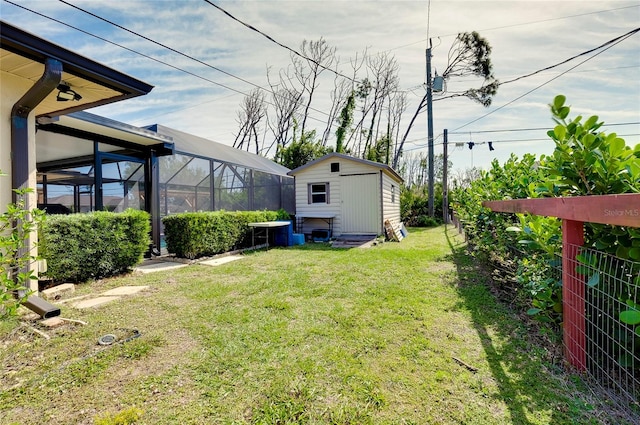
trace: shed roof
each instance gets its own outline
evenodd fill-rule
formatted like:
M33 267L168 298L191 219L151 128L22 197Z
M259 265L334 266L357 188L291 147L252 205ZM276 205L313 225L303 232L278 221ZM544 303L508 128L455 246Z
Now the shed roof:
M57 91L50 93L35 109L36 116L55 116L86 109L149 93L153 86L76 53L14 26L4 21L0 21L0 67L2 71L12 75L32 85L42 76L45 61L50 58L59 60L63 65L62 80L83 97L79 100L70 102L56 101Z
M289 169L266 158L256 154L245 151L204 138L157 124L146 127L162 135L169 136L174 142L176 152L190 154L212 159L240 166L252 168L259 171L282 176L287 176Z
M354 157L339 153L333 152L314 160L308 163L288 172L289 175L294 176L302 172L306 169L324 161L333 160L337 158L352 161L376 168L381 170L397 181L399 182L403 182L402 177L392 168L388 165L372 161Z

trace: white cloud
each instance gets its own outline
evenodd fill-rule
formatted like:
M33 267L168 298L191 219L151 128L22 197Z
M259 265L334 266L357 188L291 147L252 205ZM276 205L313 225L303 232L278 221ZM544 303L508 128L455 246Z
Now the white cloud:
M429 10L429 34L433 42L433 68L444 69L449 48L457 33L476 30L491 43L494 71L499 80L504 81L551 65L594 47L637 27L640 20L640 5L635 1L431 1L430 10L426 1L272 1L215 2L231 13L295 50L303 40L316 40L321 37L337 49L342 71L349 72L348 60L366 49L370 55L389 50L400 64L401 88L414 88L405 117L405 127L423 94L419 88L425 81L425 53ZM490 108L484 108L466 99L452 99L434 102L434 133L456 129L504 105L509 105L459 130L468 132L553 126L547 104L559 93L565 94L574 114L597 115L608 123L640 122L640 81L637 77L640 66L640 35L636 35L515 102L509 103L578 63L579 59L563 66L517 82L501 86ZM93 111L112 118L139 125L158 123L230 144L237 130L236 115L242 95L114 46L3 2L2 19L154 85L154 90L147 96ZM290 64L290 53L231 19L205 2L189 1L92 1L74 3L149 38L257 85L266 87L266 68L270 65L275 73ZM25 6L246 94L253 86L131 34L58 2L24 1ZM470 166L472 153L474 166L487 166L492 157L507 158L511 152L549 153L549 142L499 142L490 154L486 144L472 150L452 150L451 155L456 166ZM326 74L313 105L313 117L324 121L332 79ZM463 140L544 138L544 131L531 132L472 134ZM409 137L407 148L426 145L426 117L422 113ZM640 132L636 126L614 128L619 134ZM639 139L637 135L626 139L632 146Z

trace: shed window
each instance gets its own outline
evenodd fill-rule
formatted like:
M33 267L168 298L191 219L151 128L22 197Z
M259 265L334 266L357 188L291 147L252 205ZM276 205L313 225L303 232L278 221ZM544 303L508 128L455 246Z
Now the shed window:
M340 170L340 164L339 162L335 162L330 164L331 170L331 172L339 172Z
M396 188L395 185L391 185L391 191L390 189L391 195L391 203L395 203Z
M308 184L308 204L329 204L329 182L323 183L312 183Z

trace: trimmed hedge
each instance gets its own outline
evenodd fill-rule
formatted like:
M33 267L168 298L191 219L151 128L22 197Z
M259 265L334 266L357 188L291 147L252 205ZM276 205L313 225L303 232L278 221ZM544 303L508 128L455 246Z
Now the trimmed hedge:
M39 255L47 260L47 269L46 276L56 281L82 282L87 280L115 275L126 271L140 262L150 243L150 217L147 212L135 210L128 210L122 213L104 212L96 212L84 214L60 215L48 215L40 231L39 246Z
M167 216L162 219L168 252L182 258L194 259L199 257L217 254L250 245L250 229L247 224L253 222L273 221L279 219L289 219L288 214L274 211L238 211L234 212L220 211L212 212L203 212L181 213Z

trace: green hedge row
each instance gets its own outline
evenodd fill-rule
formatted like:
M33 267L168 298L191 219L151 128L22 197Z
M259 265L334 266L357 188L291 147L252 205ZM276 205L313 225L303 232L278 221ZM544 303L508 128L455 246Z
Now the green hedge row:
M192 259L204 256L212 255L243 247L249 246L251 233L247 223L256 222L271 221L290 218L286 213L273 211L240 211L234 212L216 211L214 212L203 212L183 213L167 216L162 219L168 252L182 258Z
M39 245L39 255L47 260L47 269L46 276L56 281L82 282L91 279L106 277L124 272L140 262L150 243L150 215L144 211L128 210L122 213L104 212L95 212L86 214L56 215L47 216L45 222L40 230Z

